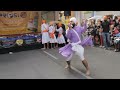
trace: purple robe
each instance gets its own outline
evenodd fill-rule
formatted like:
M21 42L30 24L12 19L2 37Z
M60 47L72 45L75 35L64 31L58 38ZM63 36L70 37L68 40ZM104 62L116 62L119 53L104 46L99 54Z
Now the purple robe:
M68 58L73 52L71 48L72 48L71 44L67 44L67 45L59 49L59 53L65 57L67 57ZM67 36L67 37L70 41L71 43L75 43L79 41L79 39L73 30L69 30L66 36ZM81 33L83 33L87 30L87 26L85 23L83 27L77 26L74 27L74 31L75 29L76 31L79 35L79 36L83 34ZM84 46L89 45L93 46L91 45L93 45L91 36L90 36L88 37L87 37L83 40L81 41L80 45Z

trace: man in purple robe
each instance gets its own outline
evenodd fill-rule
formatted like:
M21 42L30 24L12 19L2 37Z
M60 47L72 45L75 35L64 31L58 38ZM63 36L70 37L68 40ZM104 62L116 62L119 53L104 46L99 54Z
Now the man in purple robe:
M80 35L83 35L81 34L87 30L86 20L84 23L84 25L85 26L81 27L77 25L76 24L77 21L75 17L72 17L70 20L70 24L68 25L69 27L69 31L68 29L67 35L66 35L70 42L65 46L59 49L59 53L60 53L65 57L67 57L67 61L66 59L67 64L66 68L71 68L71 62L70 64L71 60L71 59L73 55L73 53L77 54L80 58L82 62L86 69L86 75L90 75L90 71L88 63L85 58L84 55L84 48L81 46L88 45L92 45L92 38L90 37L87 38L82 41L81 42Z

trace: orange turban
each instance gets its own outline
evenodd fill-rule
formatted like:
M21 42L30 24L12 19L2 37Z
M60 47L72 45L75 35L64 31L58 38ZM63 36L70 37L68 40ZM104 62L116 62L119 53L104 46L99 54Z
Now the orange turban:
M46 20L42 20L42 24L47 22L46 21Z
M108 19L107 18L107 16L104 16L104 20Z
M52 21L48 24L53 25L55 23Z
M62 23L58 23L58 26L61 27L62 25Z

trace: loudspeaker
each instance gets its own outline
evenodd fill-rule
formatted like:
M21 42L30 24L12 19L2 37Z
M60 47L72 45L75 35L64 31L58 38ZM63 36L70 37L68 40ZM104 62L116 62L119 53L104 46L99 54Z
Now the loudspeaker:
M71 16L71 11L64 11L64 16Z

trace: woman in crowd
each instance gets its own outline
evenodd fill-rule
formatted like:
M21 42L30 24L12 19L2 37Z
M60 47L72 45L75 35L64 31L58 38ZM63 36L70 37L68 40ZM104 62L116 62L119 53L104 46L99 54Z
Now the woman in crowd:
M102 21L99 19L97 22L97 32L96 32L99 38L100 43L100 47L104 47L103 43L102 30L102 26L101 25Z
M58 29L55 30L59 33L58 34L57 40L58 44L63 45L64 44L65 46L66 41L65 43L65 39L63 35L63 31L62 24L60 23L58 23ZM58 46L58 45L57 44L57 46Z
M120 27L118 26L116 27L115 27L113 32L114 40L115 50L113 51L118 52L120 49Z
M92 20L87 29L88 29L89 33L90 36L91 34L94 45L96 45L95 39L96 31L96 27L95 22L96 21Z
M55 34L55 29L54 22L52 20L50 23L49 30L50 42L52 50L54 47L55 49L55 43L57 43L57 40ZM52 47L52 45L53 45L53 46Z

